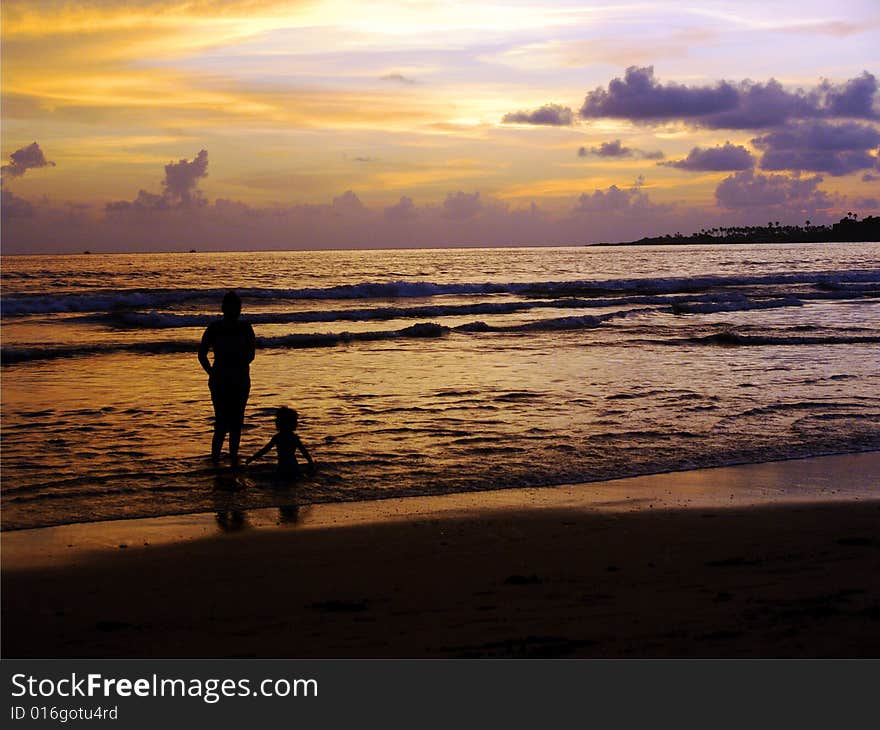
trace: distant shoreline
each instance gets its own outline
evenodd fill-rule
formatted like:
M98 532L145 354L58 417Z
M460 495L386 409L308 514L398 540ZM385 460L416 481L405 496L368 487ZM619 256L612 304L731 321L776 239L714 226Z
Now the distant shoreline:
M715 227L685 236L679 232L620 242L521 244L510 243L499 245L462 244L445 246L353 247L253 249L183 249L128 251L106 251L96 250L57 252L0 252L2 258L99 255L181 255L279 253L313 253L367 251L397 251L535 249L686 245L789 244L838 243L880 243L880 216L869 216L861 220L850 216L830 226L822 225L788 226L776 224L761 226Z
M796 244L829 242L833 243L844 242L854 243L871 242L880 242L880 217L870 216L860 220L854 214L850 214L831 226L819 225L810 225L808 220L805 226L782 226L777 222L762 226L718 227L704 230L686 236L680 233L643 238L634 241L596 244L603 246L691 245L773 244L777 243Z

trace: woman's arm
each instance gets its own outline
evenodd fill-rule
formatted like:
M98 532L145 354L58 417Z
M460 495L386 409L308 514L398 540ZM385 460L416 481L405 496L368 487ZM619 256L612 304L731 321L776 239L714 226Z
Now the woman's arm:
M248 364L254 360L255 356L255 333L250 323L246 323L247 341L246 348L246 360Z
M212 343L211 329L209 325L203 334L198 353L198 360L205 372L210 376L212 372L212 365L207 355Z

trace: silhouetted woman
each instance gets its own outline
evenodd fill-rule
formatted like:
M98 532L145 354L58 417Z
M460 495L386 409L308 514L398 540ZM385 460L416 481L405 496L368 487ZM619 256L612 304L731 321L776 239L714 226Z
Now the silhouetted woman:
M209 376L209 386L215 414L215 421L211 457L218 463L225 436L229 433L229 451L232 465L237 466L238 452L245 409L249 394L250 385L249 366L255 355L255 337L251 324L239 320L241 309L241 300L235 291L229 291L222 300L223 318L211 323L204 332L198 354L199 362ZM214 355L213 364L208 360L208 353L212 348Z

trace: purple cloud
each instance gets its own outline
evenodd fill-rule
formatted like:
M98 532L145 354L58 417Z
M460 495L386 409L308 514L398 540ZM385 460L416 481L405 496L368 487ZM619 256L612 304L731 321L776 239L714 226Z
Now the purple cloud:
M557 104L548 104L536 110L532 111L520 111L506 114L502 119L502 123L510 123L555 126L567 126L573 124L573 114L571 109Z
M415 80L400 73L389 73L380 77L380 80L394 82L409 85L413 85L417 83Z
M767 170L798 170L822 172L837 176L872 168L877 164L877 159L869 153L880 143L880 131L869 125L852 122L833 124L818 119L789 125L752 140L753 144L764 152L761 162L761 168Z
M106 204L105 209L108 213L137 212L144 212L166 210L173 208L167 197L150 193L148 191L141 189L134 201L114 201Z
M579 113L583 119L607 117L628 119L646 123L670 120L684 120L699 126L720 129L761 129L781 125L791 120L830 117L880 118L876 109L877 80L868 71L842 85L834 85L826 82L807 92L800 89L788 92L775 78L761 84L746 80L736 83L723 81L707 86L688 86L672 83L663 84L655 79L653 67L632 67L627 69L623 79L616 78L609 82L607 89L597 88L588 93Z
M207 203L198 187L199 180L207 176L208 152L202 149L192 161L182 159L177 162L172 162L165 166L165 177L162 183L164 191L160 196L141 189L134 201L114 201L106 204L105 209L108 213L141 212L169 210L175 208L187 208L203 206Z
M388 207L384 209L384 215L387 220L410 220L416 218L418 214L412 198L406 196L402 196L397 204Z
M55 163L46 159L43 152L37 142L33 142L32 144L17 150L10 155L10 163L1 167L0 170L4 176L15 177L19 177L23 175L30 169L34 169L49 166L55 166Z
M34 207L29 201L14 195L10 190L3 190L0 193L0 208L3 218L30 218L34 216Z
M834 116L873 119L880 119L880 114L875 106L875 98L878 88L877 78L865 70L861 76L852 79L841 86L826 85L827 107Z
M744 170L726 178L717 186L715 194L718 204L726 208L737 209L757 207L769 207L785 205L790 209L802 210L829 207L833 202L828 194L817 187L824 179L818 175L809 178L791 177L784 175L765 175L749 170Z
M865 173L861 178L863 182L873 182L880 181L880 176L869 173Z
M448 194L443 204L443 217L456 220L464 220L472 217L479 213L482 207L482 203L479 192L468 194L461 191Z
M203 148L191 162L183 158L176 163L170 163L165 166L165 179L163 183L166 196L177 202L183 207L188 207L200 197L197 187L199 180L207 176L208 157L207 152Z
M579 156L583 157L591 154L603 157L629 157L633 156L634 152L633 148L624 147L619 139L611 142L607 142L601 143L599 147L593 147L589 148L581 147L578 152Z
M605 213L624 210L630 207L631 202L638 193L632 190L624 190L615 185L611 185L607 190L596 190L591 194L584 193L579 198L574 210L575 213L592 213L601 212Z
M875 209L880 208L880 199L873 197L860 197L862 198L857 198L852 201L854 207L861 209Z
M766 84L743 81L737 86L738 100L735 107L709 116L701 122L703 126L719 129L757 129L775 126L794 118L808 118L821 115L818 92L805 93L799 89L794 92L788 92L776 79L770 79Z
M755 158L746 148L726 142L723 146L704 149L700 147L693 148L685 159L663 162L659 162L658 165L693 171L735 171L749 169L755 165Z
M353 191L349 190L334 198L331 205L333 213L339 215L356 215L364 212L365 208L363 204L358 197Z
M727 82L721 82L713 87L691 87L675 84L664 85L655 80L652 66L641 68L634 66L627 68L623 79L616 78L609 82L607 90L597 88L588 93L579 115L584 118L614 117L645 121L703 116L733 109L738 103L738 90Z
M629 189L623 189L614 184L604 190L596 190L590 194L584 193L580 195L571 214L576 215L601 213L605 214L643 212L660 212L666 210L667 206L657 205L651 202L647 194L641 189L645 179L641 175Z
M340 215L336 208L353 198L342 194L336 207L330 199L320 203L256 206L235 200L219 199L194 208L171 206L158 215L150 206L171 204L160 195L140 197L144 214L124 212L102 215L94 209L70 211L68 204L54 205L47 200L33 202L33 216L9 217L9 196L4 194L3 220L4 252L13 253L140 250L144 251L201 249L241 250L244 230L248 249L284 250L326 248L376 248L462 246L557 245L626 240L729 222L752 225L778 219L825 222L839 218L841 206L864 213L868 198L830 196L817 189L820 178L757 174L750 170L730 177L726 187L740 194L730 209L718 208L713 211L680 203L654 203L641 182L588 192L570 200L567 210L543 211L534 204L513 207L484 193L449 192L446 204L430 202L418 206L405 197L388 209L364 207L357 215ZM862 194L877 197L876 191L865 190Z
M611 142L605 142L596 147L587 148L582 146L578 150L578 157L586 157L589 155L594 155L606 158L639 158L655 160L664 158L663 151L647 152L639 149L626 147L622 145L621 140L618 139Z

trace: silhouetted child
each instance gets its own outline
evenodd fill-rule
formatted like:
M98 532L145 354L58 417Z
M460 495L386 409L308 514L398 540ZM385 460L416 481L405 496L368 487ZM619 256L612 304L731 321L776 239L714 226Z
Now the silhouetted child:
M295 410L286 406L277 409L275 421L277 432L268 443L251 457L245 460L247 464L265 455L274 445L278 457L277 474L281 479L292 481L300 477L301 473L296 457L296 452L298 448L308 462L310 474L315 472L315 465L313 459L295 431L297 426L298 414Z

